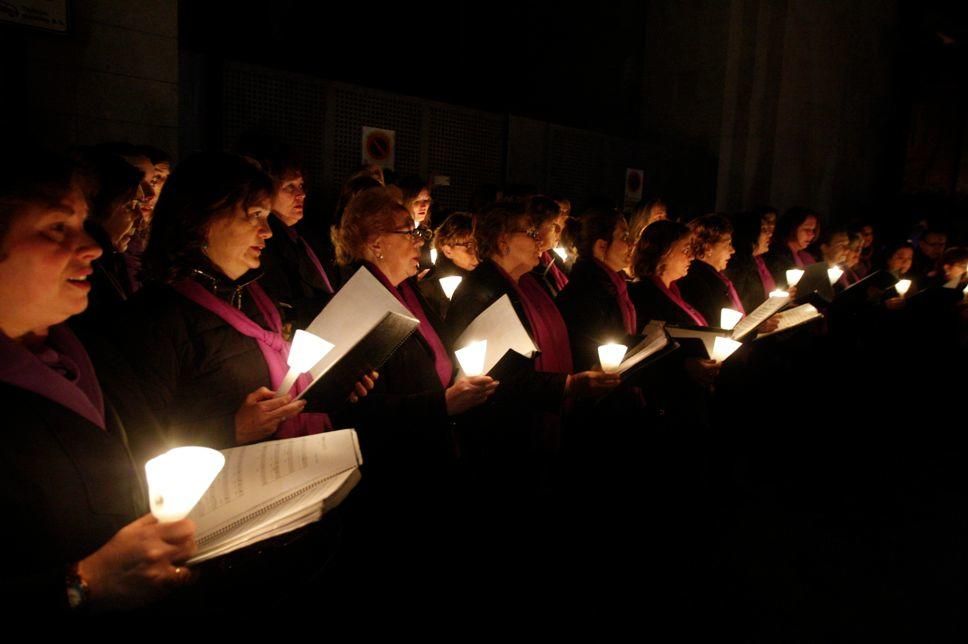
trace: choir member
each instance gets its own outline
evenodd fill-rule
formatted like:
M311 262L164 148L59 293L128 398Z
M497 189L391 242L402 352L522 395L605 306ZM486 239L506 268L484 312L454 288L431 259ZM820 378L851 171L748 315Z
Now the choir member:
M444 291L440 281L442 278L455 277L465 278L469 272L473 271L479 263L476 243L473 232L474 222L472 214L457 212L448 216L435 231L433 243L438 252L436 263L418 283L421 292L427 303L441 320L445 319L450 300Z
M568 283L568 277L559 265L563 260L551 251L558 245L560 240L562 219L560 207L555 201L542 195L537 195L528 200L526 207L527 213L538 232L539 238L538 242L541 255L538 266L534 268L532 272L535 278L548 292L553 297L557 296Z
M724 215L710 214L696 219L689 223L693 241L692 254L696 261L691 264L688 274L679 279L676 283L683 299L702 315L710 326L719 326L722 308L729 308L744 314L749 312L744 307L737 290L724 271L734 252L732 241L732 225Z
M744 310L750 312L766 300L771 292L777 288L775 279L764 261L764 254L768 251L774 228L757 212L740 213L735 219L733 231L733 245L736 251L726 267L725 274L731 281L739 294Z
M638 203L633 211L630 223L630 236L633 242L638 239L644 229L654 222L668 219L668 215L666 204L660 199L654 199L650 200L644 200Z
M806 250L817 237L819 230L819 219L815 213L807 209L799 207L795 207L790 209L779 219L771 247L765 258L772 274L785 283L785 271L792 268L802 268L816 262L815 258Z

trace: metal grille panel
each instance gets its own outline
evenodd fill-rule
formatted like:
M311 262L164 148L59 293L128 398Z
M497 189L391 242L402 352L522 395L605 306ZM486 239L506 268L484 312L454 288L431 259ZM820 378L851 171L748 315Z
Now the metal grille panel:
M505 119L500 115L484 112L461 109L443 105L433 105L429 111L429 135L428 172L449 176L450 186L441 186L434 189L435 208L446 209L466 209L474 191L484 184L502 185L504 177L504 159Z

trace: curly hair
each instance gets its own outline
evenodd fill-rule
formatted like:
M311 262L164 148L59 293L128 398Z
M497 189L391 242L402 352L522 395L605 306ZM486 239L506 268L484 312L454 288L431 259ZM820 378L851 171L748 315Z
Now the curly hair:
M337 263L342 266L348 265L363 259L366 244L377 235L394 230L395 226L394 216L399 211L408 212L392 195L386 188L378 186L360 192L351 199L345 209L340 227L333 234Z
M726 216L714 213L699 217L689 222L688 227L693 233L692 252L695 259L703 259L710 248L721 240L724 236L733 232L733 227L730 221Z
M149 241L142 259L142 274L144 279L170 283L187 276L199 262L206 262L202 252L209 226L219 218L230 216L236 206L246 209L257 203L271 198L274 189L272 179L260 169L242 156L220 152L198 152L179 163L171 174L154 210Z
M644 229L636 244L632 258L632 269L636 278L642 278L655 275L661 275L664 269L664 260L672 247L676 242L691 235L692 231L684 224L669 220L661 220L655 222Z
M486 207L478 216L475 229L475 238L478 248L478 255L482 260L500 254L500 248L499 244L501 236L509 232L515 227L526 226L530 227L532 223L526 212L524 205L518 203L502 202Z

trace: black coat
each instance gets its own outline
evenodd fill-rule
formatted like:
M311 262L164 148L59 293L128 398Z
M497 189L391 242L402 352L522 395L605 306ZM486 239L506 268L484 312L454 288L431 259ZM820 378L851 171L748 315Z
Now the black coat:
M274 215L268 219L273 236L268 241L262 255L262 265L263 275L258 282L281 311L284 323L292 323L295 329L304 329L308 327L332 296L301 242L290 237L286 226ZM326 275L333 281L336 275Z
M3 405L7 431L3 441L0 498L5 514L5 526L0 542L8 555L2 578L3 612L30 614L41 612L66 612L65 575L66 566L90 555L110 540L117 531L147 511L144 494L134 467L125 447L123 430L107 400L105 412L108 431L104 431L80 415L38 394L0 382L0 401Z
M741 256L737 254L730 261L725 272L734 285L740 297L747 315L766 300L769 294L765 292L756 264L752 255Z
M696 322L674 302L665 295L648 277L629 285L629 294L637 313L638 325L643 326L650 321L658 320L677 325L695 326Z
M615 286L604 270L593 261L579 258L574 265L568 283L555 300L568 328L575 372L589 370L599 365L598 346L612 342L633 346L634 341L627 333Z
M699 312L706 320L709 326L718 327L720 322L722 308L736 308L729 294L727 286L719 276L715 268L703 261L697 260L692 263L688 274L676 282L683 299Z

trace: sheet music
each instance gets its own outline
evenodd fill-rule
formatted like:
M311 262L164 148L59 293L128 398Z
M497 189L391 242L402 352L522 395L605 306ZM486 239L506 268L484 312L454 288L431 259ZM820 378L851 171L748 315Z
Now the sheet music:
M306 330L333 344L334 348L310 370L315 381L344 356L386 316L387 312L394 312L414 320L412 313L377 280L365 267L361 267L347 283L341 288L313 321Z
M732 339L739 341L745 336L770 317L791 300L788 295L784 297L769 297L752 312L741 320L734 328L732 332Z
M503 295L474 319L456 341L455 348L462 348L474 341L487 340L484 364L484 373L488 373L500 360L509 349L529 358L535 354L538 349L518 317L507 295ZM462 370L459 375L463 375Z
M669 344L669 338L660 326L657 332L654 329L651 335L647 335L643 341L633 348L631 355L627 356L619 366L617 373L622 374L649 357L661 350Z
M777 329L771 332L762 334L756 338L764 337L804 324L816 318L822 317L822 315L812 304L804 304L782 312L779 316L779 325Z

